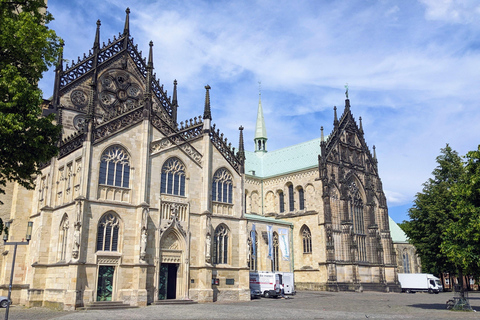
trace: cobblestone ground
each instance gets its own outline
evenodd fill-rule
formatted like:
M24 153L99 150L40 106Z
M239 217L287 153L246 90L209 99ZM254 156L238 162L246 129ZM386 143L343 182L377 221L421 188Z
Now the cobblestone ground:
M470 292L470 302L475 312L453 312L445 309L445 302L453 297L453 293L428 294L424 293L409 294L403 293L379 293L365 292L361 293L345 292L318 292L304 291L289 299L269 299L263 298L241 303L225 303L217 302L213 303L175 306L174 305L150 306L142 308L121 310L81 311L70 312L49 310L44 308L26 308L19 306L12 306L8 318L12 320L31 319L39 320L50 319L62 320L83 319L87 320L156 319L285 319L294 320L309 319L313 320L328 319L420 319L425 320L432 319L480 319L480 293ZM5 309L1 309L0 318L4 317Z

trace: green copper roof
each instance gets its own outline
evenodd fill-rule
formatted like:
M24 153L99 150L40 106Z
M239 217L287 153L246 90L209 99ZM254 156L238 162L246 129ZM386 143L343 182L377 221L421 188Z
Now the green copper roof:
M254 140L255 139L267 139L266 127L265 124L260 95L259 98L259 103L257 113L256 127Z
M309 141L288 147L266 153L258 153L247 151L245 151L246 160L245 165L245 173L248 175L253 175L264 178L317 167L318 165L318 156L321 152L320 147L321 138L317 138Z
M408 239L405 233L390 216L389 217L389 224L391 236L394 243L408 243Z

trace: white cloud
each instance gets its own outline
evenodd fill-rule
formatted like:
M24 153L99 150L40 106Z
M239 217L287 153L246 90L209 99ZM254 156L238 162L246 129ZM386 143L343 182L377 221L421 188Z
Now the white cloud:
M120 4L116 0L50 2L49 6L56 19L52 26L66 41L65 59L73 59L92 48L97 19L102 19L101 36L103 41L122 31L126 6L130 6L130 29L136 43L146 56L149 41L153 39L155 73L168 90L176 78L179 83L179 121L202 114L206 83L211 84L212 110L213 120L233 144L237 144L239 124L245 126L245 146L251 150L258 99L258 81L262 81L262 99L269 137L268 146L271 150L319 137L321 125L328 135L332 129L333 105L338 107L339 116L343 112L344 84L349 82L352 111L357 119L362 116L367 144L377 146L380 173L390 205L404 205L410 203L435 166L435 158L447 142L461 154L476 148L480 135L476 84L480 83L478 64L480 60L480 45L477 38L480 4L476 1L457 1L423 0L418 2L378 1L245 1L127 1ZM40 84L47 95L52 92L53 76L52 72Z

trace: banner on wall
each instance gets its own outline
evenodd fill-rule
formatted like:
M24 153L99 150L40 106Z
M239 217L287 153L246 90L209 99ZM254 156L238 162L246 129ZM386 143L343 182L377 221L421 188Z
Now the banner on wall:
M273 231L272 226L267 226L268 244L268 254L267 258L271 260L273 260Z
M289 240L288 233L289 233L288 229L284 228L280 228L278 229L279 235L279 244L282 255L283 260L288 261L290 260L289 253Z
M254 223L252 226L251 236L252 246L252 258L255 259L256 259L256 244L255 246L256 240L256 228Z

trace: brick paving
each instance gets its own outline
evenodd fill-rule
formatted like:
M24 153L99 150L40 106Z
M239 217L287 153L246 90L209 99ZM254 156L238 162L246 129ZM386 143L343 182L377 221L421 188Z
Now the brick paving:
M428 294L424 293L409 294L403 293L381 293L365 292L361 293L345 292L320 292L304 291L299 293L291 299L256 299L249 302L219 302L202 304L180 305L153 305L136 309L114 310L94 310L67 312L50 310L45 308L27 308L19 306L11 306L9 317L12 320L44 320L48 319L65 320L81 319L88 320L107 320L166 319L287 319L294 320L309 319L313 320L328 319L420 319L425 320L432 319L480 319L480 292L470 292L470 302L474 310L479 312L453 312L445 309L445 302L453 297L453 293ZM0 311L0 319L3 319L5 310Z

